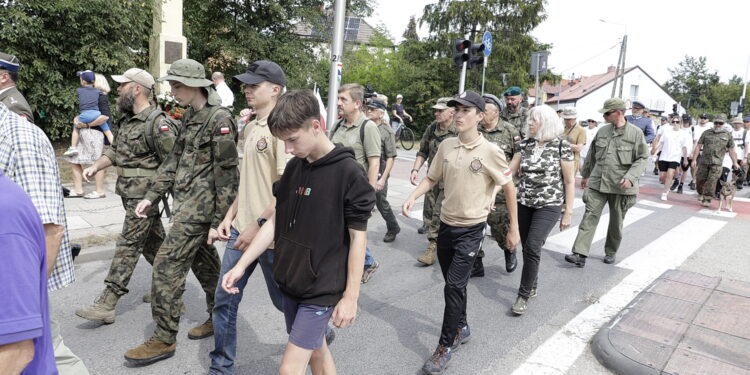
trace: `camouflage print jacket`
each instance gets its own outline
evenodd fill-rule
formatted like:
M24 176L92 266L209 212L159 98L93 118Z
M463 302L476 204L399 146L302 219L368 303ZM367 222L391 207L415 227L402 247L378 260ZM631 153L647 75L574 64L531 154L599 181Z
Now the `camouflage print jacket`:
M214 106L208 105L197 111L189 108L185 116L184 126L176 142L173 150L159 168L145 199L153 202L172 188L174 192L174 220L178 222L197 223L210 223L212 228L217 228L236 196L239 179L237 146L237 130L233 116L226 108L222 108L210 119Z
M643 132L633 124L628 123L620 128L616 128L611 123L600 127L591 143L585 162L580 173L583 178L589 178L588 187L603 193L630 195L636 195L639 190L639 178L645 170L649 153ZM622 179L627 179L634 185L625 191L620 188Z
M433 121L427 128L423 135L417 155L424 158L431 164L440 143L444 140L448 138L457 136L457 133L454 122L451 122L449 128L445 130L441 129L437 122Z
M156 150L150 148L149 144L153 145L160 143L166 152L171 151L178 131L174 123L165 120L165 115L161 115L155 118L151 124L146 123L149 115L158 109L154 106L151 106L135 115L124 115L118 121L118 127L122 130L113 142L112 147L104 151L103 155L110 159L113 166L124 168L139 168L147 170L156 170L162 161ZM116 186L116 193L124 198L139 199L145 196L152 178L151 176L125 177L118 175ZM157 128L147 132L147 124ZM146 138L149 134L156 138L149 142Z
M483 134L484 138L498 146L504 153L507 161L510 162L517 151L518 153L518 142L521 140L520 133L513 125L501 119L498 119L494 127L490 130L485 129L482 125L478 125L478 130Z
M514 126L518 130L522 137L524 136L523 131L524 127L526 124L528 116L528 108L521 106L517 113L509 113L508 107L504 107L500 115L501 119L508 122Z
M574 157L569 143L559 138L545 143L542 147L537 147L536 140L527 138L520 142L518 151L521 155L520 172L518 187L518 202L526 207L539 208L547 206L557 206L564 204L564 185L560 161L573 161Z
M701 163L709 165L721 165L727 151L734 148L735 144L731 133L728 132L723 129L716 129L715 127L704 131L698 141L698 143L702 144L702 158Z

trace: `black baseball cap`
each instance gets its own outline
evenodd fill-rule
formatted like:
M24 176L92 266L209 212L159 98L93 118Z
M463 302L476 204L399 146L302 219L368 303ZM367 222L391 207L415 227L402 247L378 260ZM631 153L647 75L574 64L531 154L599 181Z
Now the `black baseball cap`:
M454 107L460 105L471 107L476 107L479 111L484 112L485 110L485 102L483 98L477 93L471 90L467 90L451 99L447 104L450 107Z
M382 110L386 110L386 106L384 102L380 100L376 99L372 99L367 103L367 107L370 108L378 109Z
M710 116L706 113L701 113L699 116L699 118L708 119L709 117Z
M682 115L682 121L685 122L689 122L693 119L692 118L689 114L686 113Z
M255 84L266 81L286 87L286 80L285 75L281 67L277 64L271 61L265 60L260 60L251 64L245 73L233 77L233 79L245 84Z

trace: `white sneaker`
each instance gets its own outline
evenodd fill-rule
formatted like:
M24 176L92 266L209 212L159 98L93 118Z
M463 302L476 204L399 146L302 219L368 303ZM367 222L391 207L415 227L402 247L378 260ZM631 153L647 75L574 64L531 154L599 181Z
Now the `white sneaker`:
M668 193L662 193L661 198L659 198L663 201L667 201L667 197Z
M69 157L77 155L79 152L76 147L71 147L65 151L63 155Z

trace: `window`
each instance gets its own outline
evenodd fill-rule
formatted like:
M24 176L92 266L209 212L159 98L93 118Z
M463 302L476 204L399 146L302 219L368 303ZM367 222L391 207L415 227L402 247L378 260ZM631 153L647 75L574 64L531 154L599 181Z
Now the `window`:
M639 86L637 85L631 85L630 88L630 95L631 101L634 100L638 100L639 92Z

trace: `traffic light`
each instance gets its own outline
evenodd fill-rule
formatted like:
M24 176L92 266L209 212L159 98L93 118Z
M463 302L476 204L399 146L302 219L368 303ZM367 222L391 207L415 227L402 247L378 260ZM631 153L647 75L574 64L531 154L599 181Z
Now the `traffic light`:
M472 46L471 40L455 39L454 46L454 54L453 58L454 62L454 67L462 68L464 62L468 62L470 58L470 54L464 51L468 49Z
M482 65L484 62L484 54L483 52L485 48L484 44L480 43L472 43L469 52L469 59L467 63L467 69L471 69L478 65Z

